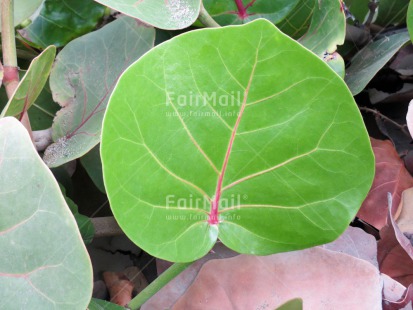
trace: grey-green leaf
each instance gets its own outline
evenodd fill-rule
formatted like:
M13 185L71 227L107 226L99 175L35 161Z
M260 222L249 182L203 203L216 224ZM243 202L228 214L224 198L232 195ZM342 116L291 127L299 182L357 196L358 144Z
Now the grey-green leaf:
M387 36L377 41L370 43L357 53L351 60L351 64L347 70L345 80L353 95L356 95L361 92L375 75L394 55L404 44L410 40L409 34L406 30L401 32Z
M9 310L26 309L57 309L62 310L85 309L91 297L92 289L92 269L89 257L83 243L74 218L69 209L51 172L38 155L26 130L15 118L7 117L0 120L0 222L0 292L1 308Z
M138 19L147 24L159 28L169 30L183 29L193 24L199 15L201 0L122 0L94 0L100 3L120 12L131 17Z
M98 144L100 140L101 124L109 97L120 75L128 66L153 47L155 32L152 27L148 27L129 17L122 17L99 30L81 37L69 43L58 55L50 77L50 86L55 100L63 107L57 114L52 127L54 143L46 149L44 159L49 167L55 167L82 156Z

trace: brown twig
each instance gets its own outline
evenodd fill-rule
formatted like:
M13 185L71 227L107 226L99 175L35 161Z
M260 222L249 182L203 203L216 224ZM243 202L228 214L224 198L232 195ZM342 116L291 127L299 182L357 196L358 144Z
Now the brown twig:
M374 109L369 108L365 107L360 107L359 109L362 111L368 112L374 114L375 116L387 121L392 124L398 128L405 134L410 137L410 134L407 129L406 131L407 125L402 125L393 120Z

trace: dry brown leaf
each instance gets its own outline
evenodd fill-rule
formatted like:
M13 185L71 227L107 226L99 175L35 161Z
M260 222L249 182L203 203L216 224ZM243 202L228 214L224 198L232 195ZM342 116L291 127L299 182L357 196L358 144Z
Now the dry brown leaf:
M361 259L365 260L369 262L378 268L377 255L377 243L375 238L371 235L359 228L353 227L350 226L339 238L332 242L321 246L322 247L329 250L347 254L355 257Z
M413 247L409 240L400 230L394 220L391 210L391 205L388 212L387 225L380 230L381 239L378 243L378 259L380 271L398 281L406 287L413 283Z
M256 256L241 255L233 258L209 261L201 269L195 281L173 307L174 310L240 309L273 309L294 298L302 298L304 303L304 309L335 309L370 310L381 309L382 300L381 295L382 287L378 270L372 264L345 254L335 252L317 247L305 250L260 257Z
M134 288L134 284L128 279L124 273L120 272L104 272L103 275L104 280L109 292L110 296L110 301L121 306L125 306L129 303L132 298L132 293Z
M413 286L411 285L407 291L403 285L386 275L382 273L381 277L383 281L383 310L412 310L411 300L413 296Z
M403 232L411 241L413 234L413 188L409 188L403 192L401 201L399 207L401 211L401 212L396 222L401 232Z
M390 141L386 140L384 141L371 138L372 145L376 160L376 172L372 187L362 206L357 215L361 219L379 229L386 225L386 221L388 208L387 203L387 193L391 193L394 205L398 206L401 199L401 195L404 190L413 186L413 178L406 169L403 162ZM399 212L397 207L393 209L393 215L396 219Z

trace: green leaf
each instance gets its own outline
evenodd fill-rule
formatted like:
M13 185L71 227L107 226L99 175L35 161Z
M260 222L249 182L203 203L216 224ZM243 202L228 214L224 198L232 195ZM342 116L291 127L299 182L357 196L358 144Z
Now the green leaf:
M342 10L340 0L323 0L320 4L315 6L314 12L312 16L311 24L306 34L300 39L300 43L321 57L326 53L330 54L336 51L338 45L343 45L345 38L345 31L346 25L344 12Z
M395 54L406 42L410 40L409 35L407 31L403 31L401 32L387 36L379 40L370 43L361 50L352 58L350 67L346 71L346 75L345 80L353 95L356 95L361 92L376 74Z
M82 241L74 219L61 193L58 185L52 174L38 155L26 130L15 118L8 117L0 120L0 143L1 147L0 178L1 199L0 204L0 247L2 255L0 255L0 296L2 308L7 309L85 309L91 297L92 289L92 267L85 247Z
M92 241L94 237L95 231L94 227L91 221L87 216L80 214L78 210L78 206L68 197L66 195L66 191L64 187L60 185L60 188L62 192L62 194L66 202L75 218L78 227L81 234L83 240L85 244L90 244Z
M14 0L14 25L16 26L23 22L23 21L27 19L38 9L41 4L43 0ZM0 31L1 29L1 24L0 26ZM1 13L1 9L0 7L0 11Z
M288 15L296 6L299 0L284 0L276 1L258 0L256 1L244 0L242 8L237 7L236 1L220 0L204 0L203 5L210 15L221 25L242 24L260 18L264 18L274 23L278 23Z
M277 310L302 310L303 308L303 300L298 298L297 298L289 301L277 308Z
M93 298L92 299L88 307L88 310L125 310L125 308L120 306L116 304L111 303L106 301Z
M62 110L57 113L52 129L54 143L46 149L44 159L49 167L55 167L82 156L98 144L100 140L101 124L108 99L121 73L133 62L153 47L155 32L153 28L145 26L128 17L123 17L107 25L101 29L70 42L58 55L50 77L50 85L55 101L62 105Z
M50 88L49 83L46 82L46 84L43 89L39 96L28 112L32 129L33 130L41 130L46 129L51 127L56 113L60 108L60 107L57 103L53 101L52 94Z
M33 45L37 47L44 48L50 45L54 45L60 47L65 45L72 40L93 30L103 16L105 10L104 6L98 4L92 0L73 0L69 1L61 0L45 0L39 14L29 26L19 31L20 34Z
M390 0L381 0L379 3L378 14L377 18L375 22L376 24L381 25L385 27L391 25L397 25L405 22L407 11L409 4L409 0L396 0L398 1Z
M345 78L345 64L344 60L341 55L336 52L332 54L328 54L323 57L323 59L330 67L332 69L343 79Z
M53 119L56 113L60 108L58 104L54 102L52 96L48 82L47 81L41 93L31 107L28 112L32 129L33 130L41 130L46 129L52 127ZM0 110L3 110L8 101L7 95L4 87L0 89ZM24 76L25 71L19 71L20 79Z
M8 116L16 116L23 113L28 110L38 97L42 91L44 86L48 79L56 54L56 46L50 46L33 60L24 76L21 80L16 90L1 113L1 117Z
M100 146L98 145L93 148L86 154L80 158L80 162L85 169L91 179L96 186L101 192L105 193L105 189L103 180L102 167L101 159L100 154Z
M154 48L126 71L115 88L104 121L101 149L105 184L112 210L119 224L131 240L150 254L171 261L187 262L204 256L219 238L225 245L238 252L262 255L305 248L331 241L343 232L356 213L370 188L374 172L374 162L369 140L358 109L345 83L317 56L279 31L272 23L261 19L244 25L194 31L176 37Z
M409 4L409 0L380 0L379 3L377 15L373 22L378 25L385 27L387 27L390 25L396 25L404 22L406 17L407 9ZM353 15L358 19L360 23L364 23L369 13L369 9L368 6L369 0L346 0L345 2L348 7Z
M410 1L409 8L408 6L407 19L407 26L410 36L410 37L413 42L413 1Z
M296 39L300 38L308 29L310 25L312 15L316 7L316 3L318 6L318 0L301 0L296 7L281 23L277 25L280 29L282 31L292 37Z
M94 0L124 14L142 21L157 28L169 30L180 29L186 28L194 23L198 17L200 10L201 0L131 0Z

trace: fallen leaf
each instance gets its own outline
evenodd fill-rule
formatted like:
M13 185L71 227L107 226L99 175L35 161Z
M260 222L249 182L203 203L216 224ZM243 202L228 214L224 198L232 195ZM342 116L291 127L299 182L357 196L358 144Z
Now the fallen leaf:
M380 271L396 280L405 286L408 286L413 283L413 247L408 238L401 232L392 215L391 204L388 213L387 225L383 227L380 231L381 240L378 243L378 259Z
M209 261L203 266L194 282L174 306L173 310L188 309L264 309L273 309L294 298L303 298L304 309L364 309L374 310L382 308L382 300L381 296L382 286L378 270L369 263L342 253L334 252L319 247L305 250L259 257L255 256L241 255L232 258ZM351 298L349 298L349 288L351 288Z
M132 294L134 287L134 285L127 277L123 272L104 272L103 275L104 280L109 291L110 297L110 301L121 306L125 306L129 303L132 298Z
M400 202L399 208L401 212L396 222L400 230L405 236L411 240L413 235L413 188L409 188L402 193L402 198Z
M386 223L387 213L388 209L387 202L387 193L391 192L394 205L398 206L401 199L401 195L404 190L413 186L413 179L406 169L403 162L400 158L393 145L389 140L384 141L371 138L371 141L376 161L376 171L374 181L369 193L362 205L357 215L360 218L380 230ZM398 208L395 208L392 214L396 219L399 213Z
M331 251L333 251L347 254L357 258L362 259L369 262L378 268L377 255L377 243L375 238L371 235L359 228L353 227L350 226L339 238L332 242L321 246L322 247Z
M407 289L403 285L383 273L381 276L383 281L383 310L400 310L398 309L407 310L412 310L412 305L411 303L413 299L413 285L410 285Z
M137 267L136 266L132 266L127 268L124 270L124 273L129 280L134 284L134 286L133 293L138 294L144 289L148 286L148 282L141 270Z
M406 287L404 286L400 283L385 274L381 274L381 276L383 283L383 291L382 295L383 299L383 308L386 309L388 308L390 303L400 300L403 296L406 291Z

